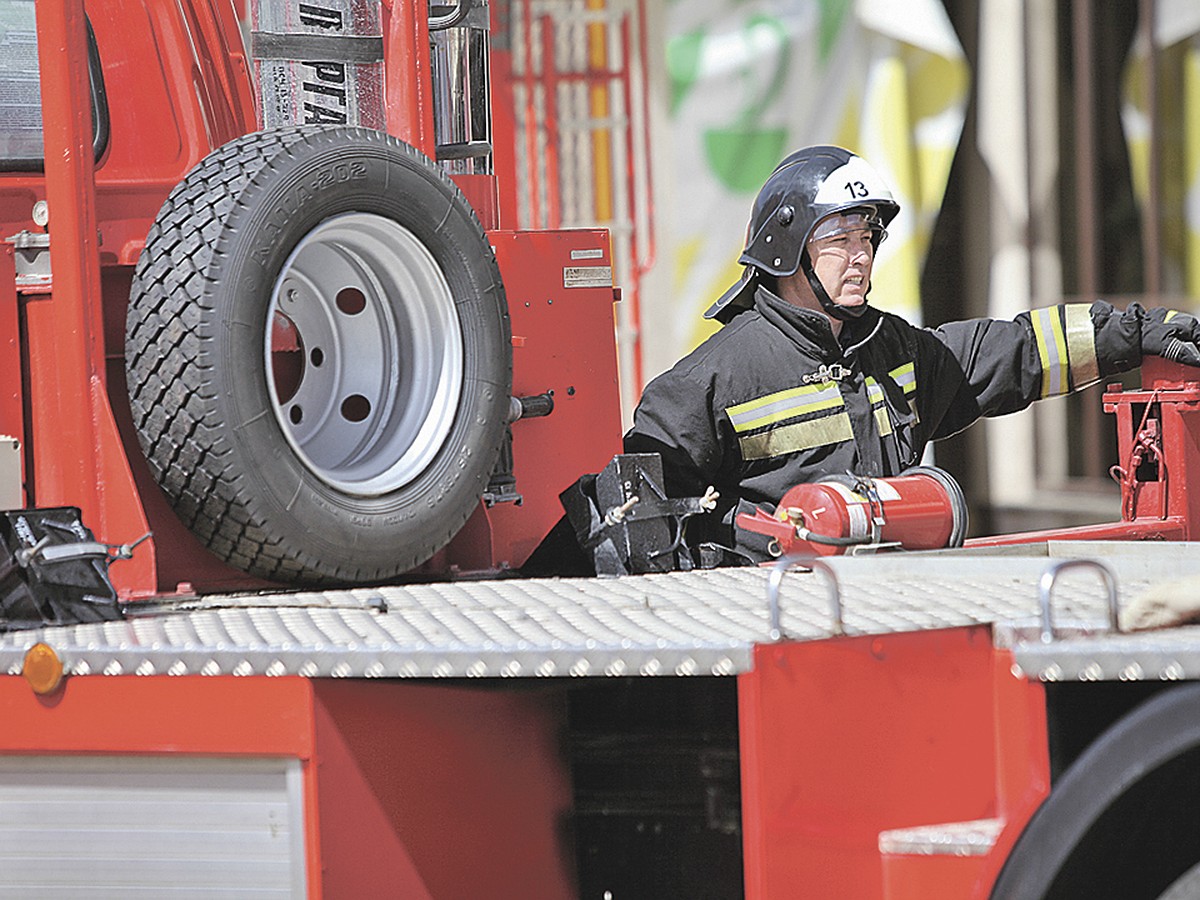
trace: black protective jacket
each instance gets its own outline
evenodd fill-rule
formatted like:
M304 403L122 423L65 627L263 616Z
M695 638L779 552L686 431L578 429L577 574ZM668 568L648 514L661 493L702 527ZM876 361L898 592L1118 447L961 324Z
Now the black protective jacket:
M936 329L917 328L896 316L869 307L861 318L845 322L838 341L823 314L798 308L760 286L753 307L737 315L715 335L646 387L625 440L626 452L659 452L663 458L667 492L673 496L698 496L711 484L723 495L717 517L728 526L737 501L775 505L791 486L838 472L886 477L918 464L927 442L955 434L981 417L1018 412L1040 398L1068 393L1141 364L1141 308L1123 312L1106 303L1061 305L1022 313L1013 321L978 319L951 323ZM731 533L710 535L725 544Z

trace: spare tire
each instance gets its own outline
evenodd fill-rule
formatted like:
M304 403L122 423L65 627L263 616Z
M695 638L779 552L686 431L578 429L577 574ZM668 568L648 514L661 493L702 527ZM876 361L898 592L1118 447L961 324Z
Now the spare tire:
M511 379L511 340L506 301L493 251L472 209L451 180L415 149L384 134L363 129L297 127L246 135L211 153L172 191L157 218L135 271L127 317L126 360L133 419L150 468L185 524L225 561L263 578L305 583L365 583L383 581L421 564L449 541L478 504L503 440Z

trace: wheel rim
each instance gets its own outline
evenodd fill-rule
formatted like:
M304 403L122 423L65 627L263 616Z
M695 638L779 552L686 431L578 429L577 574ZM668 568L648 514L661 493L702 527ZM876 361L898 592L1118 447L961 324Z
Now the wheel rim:
M276 281L267 318L265 367L272 407L283 434L298 457L323 483L356 496L378 496L405 486L425 470L444 443L459 404L463 380L463 338L453 298L443 273L425 246L409 231L388 218L366 213L349 213L328 219L308 234L293 250Z

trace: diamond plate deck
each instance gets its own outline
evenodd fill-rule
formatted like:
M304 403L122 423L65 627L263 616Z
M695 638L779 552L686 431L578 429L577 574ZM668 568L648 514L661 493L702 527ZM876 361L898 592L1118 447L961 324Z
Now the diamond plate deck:
M724 569L619 578L496 580L335 591L204 597L187 606L143 607L123 621L22 631L0 636L0 668L19 673L25 651L39 640L54 646L70 674L301 675L311 677L538 677L648 675L730 675L750 669L753 645L771 641L767 599L767 569ZM930 556L906 555L833 559L847 635L876 634L1005 622L1034 623L1038 612L1038 580L1050 561L1046 556L956 554ZM783 639L817 640L834 636L826 576L793 570L784 579L779 597ZM1146 587L1153 578L1200 572L1200 554L1182 549L1155 560L1096 545L1042 545L1026 553L1104 556L1117 573L1123 597ZM1057 622L1103 627L1106 596L1095 573L1071 571L1053 591ZM1183 678L1200 672L1200 634L1175 638L1195 648L1182 666Z

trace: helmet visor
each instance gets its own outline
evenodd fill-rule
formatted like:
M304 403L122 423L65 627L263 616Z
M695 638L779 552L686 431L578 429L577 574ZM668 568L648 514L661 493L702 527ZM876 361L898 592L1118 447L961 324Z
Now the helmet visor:
M873 241L877 246L888 234L875 207L864 207L828 216L818 222L813 230L808 242L829 238L856 231L869 230L873 235Z

